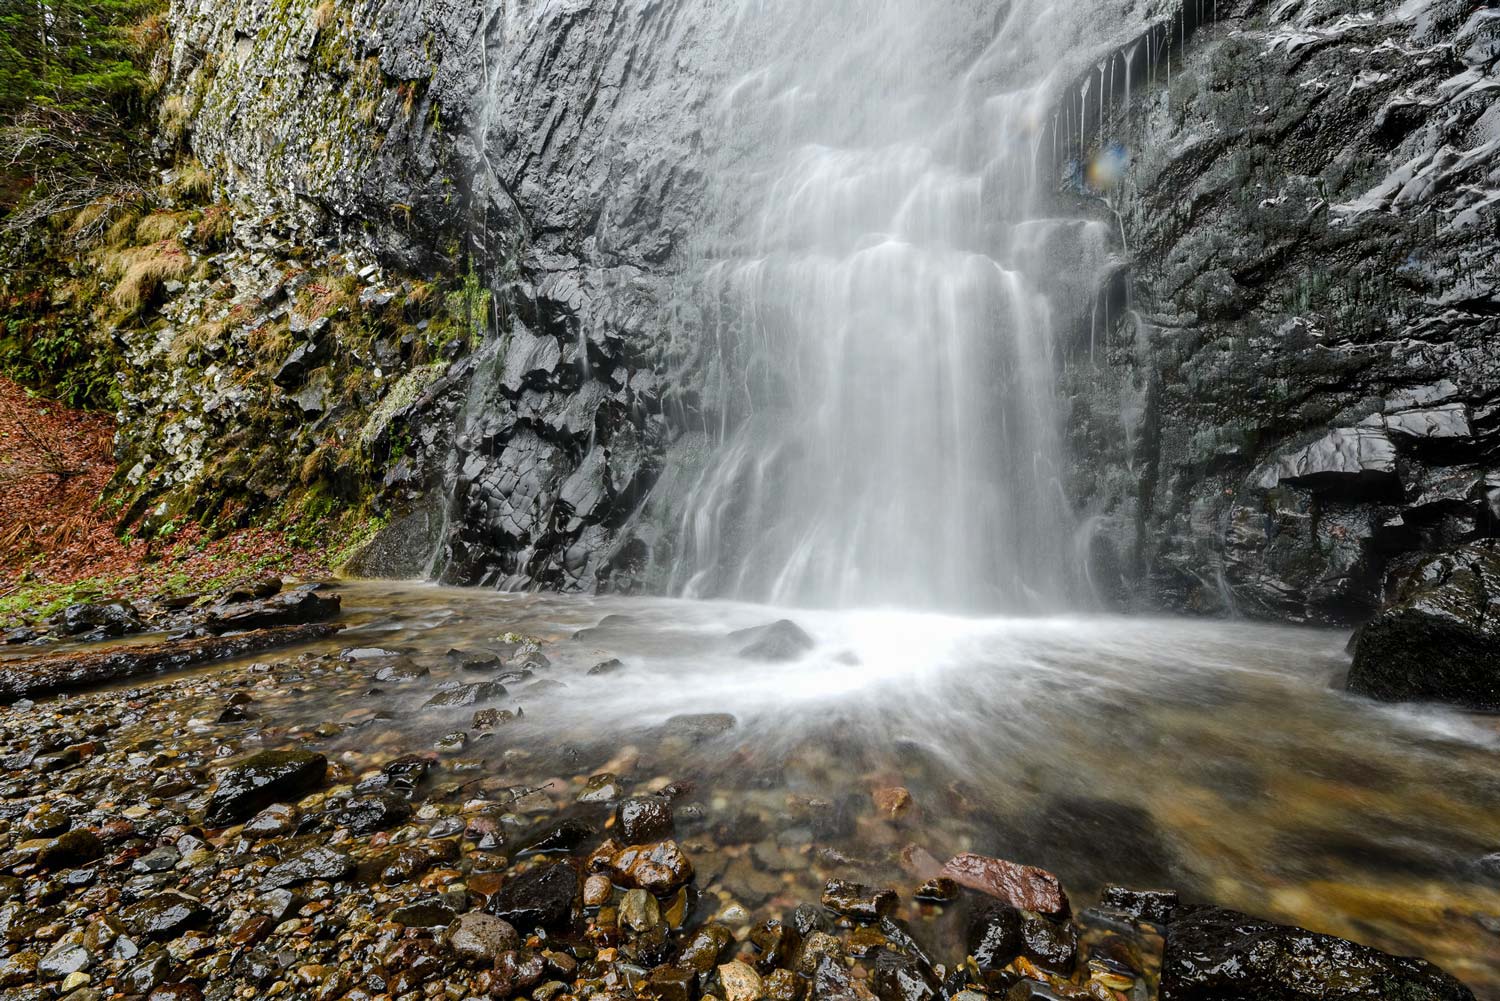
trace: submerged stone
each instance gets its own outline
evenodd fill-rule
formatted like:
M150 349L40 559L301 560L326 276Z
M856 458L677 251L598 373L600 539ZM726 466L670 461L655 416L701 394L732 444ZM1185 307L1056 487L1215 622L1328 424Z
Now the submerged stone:
M738 646L739 656L747 659L774 662L796 660L816 646L812 637L790 620L780 620L768 625L735 631L729 634L728 639Z
M455 685L434 695L424 703L423 708L439 708L466 707L496 700L507 694L507 687L497 682L480 682Z

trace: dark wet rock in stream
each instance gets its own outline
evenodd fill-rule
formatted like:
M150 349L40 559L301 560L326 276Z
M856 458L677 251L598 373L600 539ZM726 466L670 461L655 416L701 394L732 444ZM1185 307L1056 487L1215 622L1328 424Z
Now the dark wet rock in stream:
M118 600L107 602L78 604L70 605L47 621L51 631L62 636L90 639L99 639L124 636L141 631L144 627L138 611L129 601Z
M372 680L383 684L400 683L422 679L430 675L430 670L427 666L418 664L407 658L396 657L381 665L372 676Z
M585 847L599 834L593 826L578 820L564 820L533 833L524 841L517 853L518 857L536 854L573 854Z
M263 890L281 889L315 880L341 881L355 871L355 862L349 855L326 846L316 845L297 852L272 866L260 880L259 888Z
M305 586L266 598L218 606L211 610L204 624L206 630L213 633L255 630L323 622L337 617L341 610L341 598L338 594L324 593Z
M773 662L796 660L815 647L815 641L797 624L788 620L779 620L768 625L740 630L730 633L727 638L738 650L738 655L747 659Z
M1105 888L1101 895L1101 903L1105 906L1125 913L1137 919L1160 925L1170 924L1179 906L1179 894L1174 890L1139 890L1113 885Z
M306 751L264 751L223 772L206 810L205 821L212 826L226 826L249 818L266 806L274 802L297 799L322 784L328 767L327 758L322 754Z
M334 826L346 828L356 835L366 835L393 827L408 820L413 812L410 803L398 795L377 793L351 799L329 815L329 820Z
M200 926L210 917L201 900L178 891L166 891L147 898L125 909L121 917L129 925L148 938L163 939L173 938L190 928Z
M882 1001L934 1001L941 996L941 986L930 968L918 958L883 949L878 953L871 983L875 996Z
M1430 700L1487 710L1500 709L1500 539L1476 542L1423 562L1401 582L1395 601L1356 633L1348 686L1351 691L1384 701Z
M674 826L674 816L671 802L663 796L638 796L623 800L616 809L616 819L620 836L626 844L642 844L663 840L671 834Z
M1168 930L1161 972L1161 1001L1224 1001L1228 999L1277 998L1286 1001L1348 1001L1371 998L1400 999L1404 1001L1473 1001L1473 992L1453 978L1421 959L1397 957L1339 938L1260 920L1224 908L1204 907L1178 914Z
M570 861L557 861L538 865L508 879L486 903L485 913L502 919L520 930L548 929L553 931L570 925L580 891L580 874Z
M423 704L423 708L463 708L494 701L507 694L508 690L504 684L491 681L471 683L452 683L431 697Z

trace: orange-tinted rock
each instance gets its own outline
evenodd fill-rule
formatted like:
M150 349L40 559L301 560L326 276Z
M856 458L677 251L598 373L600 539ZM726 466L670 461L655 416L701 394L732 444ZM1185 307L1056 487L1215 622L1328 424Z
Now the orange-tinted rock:
M875 789L872 795L877 811L883 816L893 818L901 815L911 808L912 798L910 792L903 787L894 786Z
M659 896L672 893L692 879L694 873L693 866L674 840L648 845L628 847L616 854L610 862L609 870L616 882L624 886L643 889Z

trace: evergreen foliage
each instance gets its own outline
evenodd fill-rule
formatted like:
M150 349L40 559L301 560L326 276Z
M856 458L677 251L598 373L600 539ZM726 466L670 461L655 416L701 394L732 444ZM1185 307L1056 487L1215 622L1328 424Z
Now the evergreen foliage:
M24 201L55 196L59 188L97 187L82 181L116 179L132 171L142 146L129 140L140 121L150 93L145 61L159 39L160 23L151 16L159 0L0 0L0 211L11 210Z

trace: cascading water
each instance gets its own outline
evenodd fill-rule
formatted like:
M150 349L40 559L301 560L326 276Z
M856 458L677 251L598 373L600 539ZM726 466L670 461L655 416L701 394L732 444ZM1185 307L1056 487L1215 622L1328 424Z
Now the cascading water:
M711 195L724 208L702 281L710 337L723 355L713 391L725 420L713 454L682 506L673 590L688 596L730 596L788 604L868 604L1029 609L1070 605L1087 599L1067 492L1056 383L1058 332L1053 305L1036 279L1048 226L1037 221L1043 136L1064 46L1081 27L1077 14L1054 2L993 5L901 1L884 3L760 4L741 13L740 31L769 45L769 60L745 73L722 100L723 129L755 137L728 148L734 158Z
M490 274L515 263L522 308L476 355L446 474L444 514L428 570L447 582L572 590L646 586L680 595L830 606L874 605L1027 611L1087 605L1087 521L1071 511L1056 373L1080 326L1089 329L1116 236L1114 223L1048 203L1075 138L1102 121L1108 87L1077 92L1084 73L1163 18L1167 0L1137 0L1109 13L1039 0L999 5L971 0L800 3L766 0L726 7L695 0L598 8L562 3L494 3L478 36L485 89L472 137L477 256ZM1127 92L1131 60L1118 60Z

